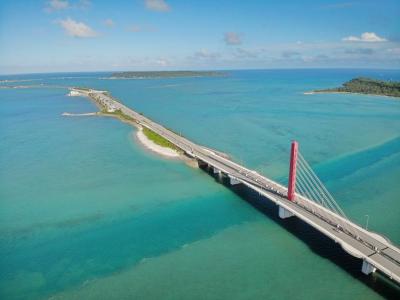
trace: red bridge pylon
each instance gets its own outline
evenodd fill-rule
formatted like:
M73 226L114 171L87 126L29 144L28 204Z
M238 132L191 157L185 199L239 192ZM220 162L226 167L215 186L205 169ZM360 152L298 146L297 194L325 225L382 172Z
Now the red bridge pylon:
M291 201L293 201L295 197L296 181L296 170L298 151L298 145L297 141L292 141L291 147L290 166L289 174L288 193L287 198Z

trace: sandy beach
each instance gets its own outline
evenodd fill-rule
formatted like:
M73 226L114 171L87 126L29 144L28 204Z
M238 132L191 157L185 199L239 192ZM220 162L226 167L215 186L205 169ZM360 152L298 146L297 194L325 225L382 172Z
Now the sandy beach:
M63 115L61 116L73 116L71 117L80 116L94 116L98 115L98 112L82 113L71 113L65 112L61 114Z
M400 97L385 95L377 94L373 94L359 93L353 92L329 91L309 91L302 94L306 95L323 94L350 94L366 96L375 96L393 98L397 99Z
M180 157L179 153L169 148L163 147L159 145L148 139L144 134L142 128L139 128L137 132L136 131L136 136L140 143L146 148L156 153L169 158L176 158Z

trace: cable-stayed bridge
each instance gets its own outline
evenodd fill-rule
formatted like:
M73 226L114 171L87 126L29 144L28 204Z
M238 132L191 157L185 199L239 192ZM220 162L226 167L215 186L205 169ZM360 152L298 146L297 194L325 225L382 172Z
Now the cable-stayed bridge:
M228 177L231 185L242 184L264 196L277 205L280 218L297 217L337 243L348 253L362 260L361 271L368 275L378 270L400 285L400 249L383 236L363 228L349 219L313 171L299 151L297 142L292 142L290 161L288 188L276 182L225 157L218 152L206 147L197 144L177 134L129 108L117 101L108 94L101 91L74 89L79 92L86 95L104 107L112 109L112 111L119 110L124 114L132 118L141 126L146 127L168 140L183 151L188 156L197 160L199 166L205 166L212 169L215 174Z

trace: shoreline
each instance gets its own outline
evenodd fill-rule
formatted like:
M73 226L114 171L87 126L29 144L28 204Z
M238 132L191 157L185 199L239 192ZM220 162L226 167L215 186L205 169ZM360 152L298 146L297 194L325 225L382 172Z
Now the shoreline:
M395 96L382 95L378 94L370 94L353 92L349 92L331 91L306 91L308 92L303 92L303 95L307 95L322 94L352 94L356 95L373 96L386 97L390 98L399 99L399 97Z
M63 115L61 116L68 116L72 117L83 116L96 116L100 113L96 112L82 113L71 113L65 112L61 114Z
M85 91L86 92L78 92L80 93L73 96L79 96L87 98L94 103L99 110L94 116L103 117L109 117L114 118L133 127L135 127L137 131L132 132L132 136L136 143L142 146L148 151L158 155L165 159L181 160L187 165L193 168L198 168L198 164L197 161L173 149L159 145L155 143L146 136L143 131L143 126L137 122L137 120L130 118L128 119L123 117L123 115L103 111L104 107L97 101L96 101L90 97L89 93ZM74 90L71 87L70 90Z
M134 134L133 132L133 134L143 147L147 149L164 157L171 158L180 158L181 156L179 153L174 150L173 149L161 146L155 143L146 137L146 136L143 132L143 130L140 126Z
M184 157L178 152L170 148L164 147L155 143L148 138L143 132L143 127L134 120L128 120L123 118L119 115L111 113L103 112L103 108L98 102L93 100L88 94L79 92L71 93L71 91L68 95L73 97L76 96L86 97L90 99L96 106L99 110L98 112L77 114L63 113L63 116L89 116L111 117L117 119L122 122L130 125L136 128L136 132L133 133L134 139L138 141L140 145L141 145L148 150L161 156L165 158L172 159L181 159L185 161Z

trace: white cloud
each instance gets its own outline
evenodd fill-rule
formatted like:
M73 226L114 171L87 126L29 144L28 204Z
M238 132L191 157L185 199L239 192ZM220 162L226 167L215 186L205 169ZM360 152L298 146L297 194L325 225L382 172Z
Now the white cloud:
M227 45L240 45L242 43L241 38L239 34L235 32L228 32L224 34L224 40Z
M105 25L109 27L113 27L115 25L112 19L106 19L104 22Z
M45 11L50 13L56 11L66 10L69 9L88 9L91 5L91 1L89 0L70 1L66 0L48 0L46 4Z
M252 49L249 49L237 48L233 55L235 58L244 59L253 59L259 57L260 51Z
M343 9L351 7L357 4L358 3L352 2L346 2L342 3L330 4L322 6L322 8L329 9Z
M342 41L349 42L383 42L387 41L387 39L380 37L376 34L373 32L364 32L366 33L362 33L360 37L354 36L349 36L342 39Z
M59 23L64 30L65 30L66 34L75 37L85 38L90 37L94 37L98 35L94 30L84 23L82 22L78 22L70 18L67 18L67 19L59 21Z
M399 55L400 57L400 48L391 48L387 49L387 52L392 53L390 54Z
M92 5L90 0L81 0L77 3L76 7L77 5L77 8L83 9L87 9L88 8Z
M375 50L371 48L350 48L348 49L344 49L343 53L347 54L360 56L358 55L371 55L375 53Z
M64 10L70 8L70 5L68 1L66 0L51 0L47 2L47 6L46 6L45 10L49 12L60 10Z
M117 58L117 61L110 63L111 67L119 69L125 69L150 70L158 69L161 67L168 67L173 66L173 62L170 58L162 57L139 57L127 57Z
M152 32L156 31L156 28L150 25L143 25L143 26L138 24L134 24L128 28L128 31L137 33L138 32Z
M168 66L170 64L169 60L162 58L158 58L160 59L157 59L153 62L157 65L161 66L165 67L163 66Z
M281 55L282 55L283 58L288 59L297 59L301 57L301 53L297 51L290 50L286 50L284 51L283 51Z
M220 57L220 54L216 52L211 52L206 49L202 49L199 51L195 52L194 57L200 59L206 59L213 60Z
M139 32L143 30L143 28L141 26L137 25L132 25L128 30L132 32Z
M162 12L166 12L170 10L170 6L164 1L166 0L145 0L145 4L146 8L150 10Z

